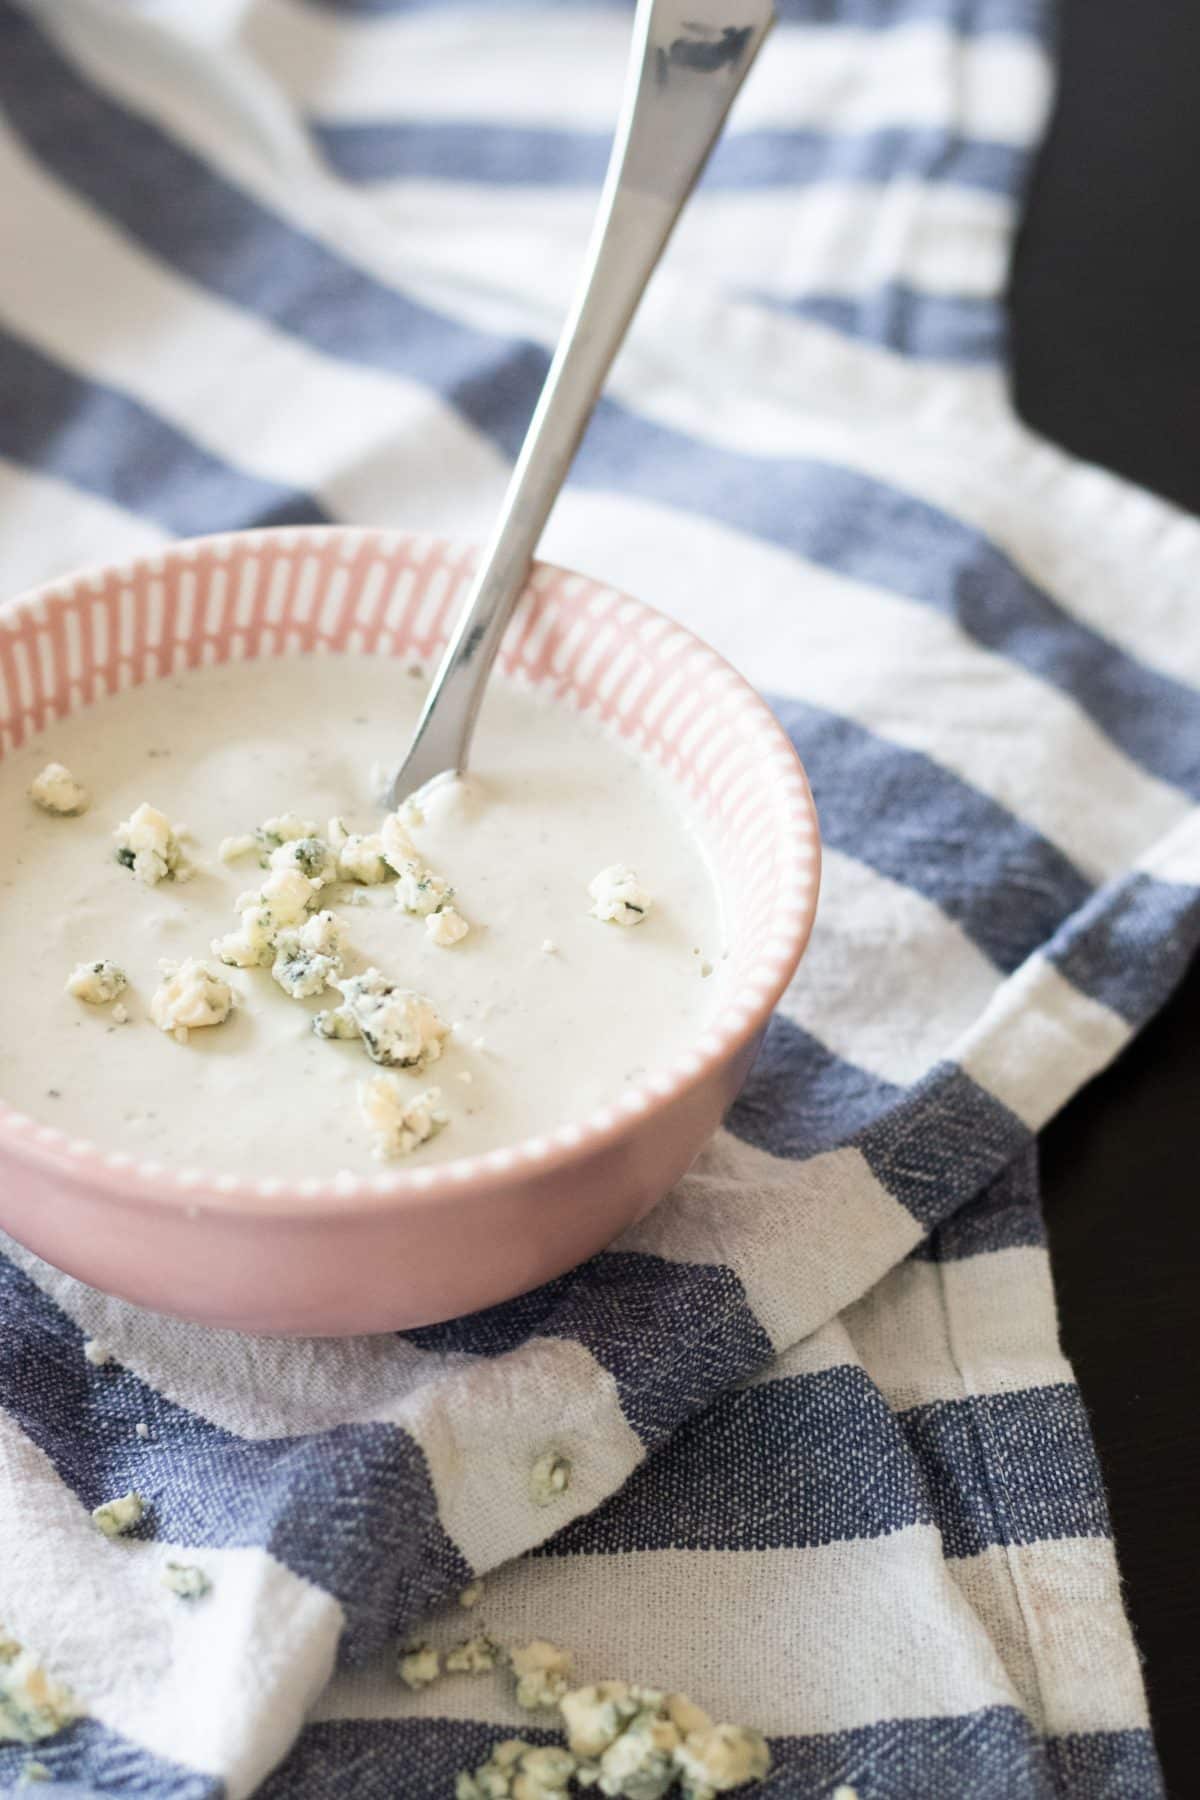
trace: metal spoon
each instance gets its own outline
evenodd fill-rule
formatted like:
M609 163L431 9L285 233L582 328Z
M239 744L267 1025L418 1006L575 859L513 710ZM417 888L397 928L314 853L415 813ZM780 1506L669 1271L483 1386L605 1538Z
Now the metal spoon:
M507 622L525 583L536 546L639 300L774 17L772 0L638 0L630 68L606 178L582 278L513 473L498 521L429 692L414 738L389 790L393 806L440 774L463 771L484 690Z

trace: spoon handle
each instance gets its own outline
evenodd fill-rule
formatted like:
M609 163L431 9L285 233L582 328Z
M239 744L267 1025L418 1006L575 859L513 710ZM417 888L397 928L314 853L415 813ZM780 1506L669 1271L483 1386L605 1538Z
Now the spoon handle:
M485 685L506 625L526 579L535 549L639 300L774 17L772 0L638 0L630 69L606 178L581 280L506 493L498 521L430 690L408 754L393 783L392 804L440 773L463 770Z

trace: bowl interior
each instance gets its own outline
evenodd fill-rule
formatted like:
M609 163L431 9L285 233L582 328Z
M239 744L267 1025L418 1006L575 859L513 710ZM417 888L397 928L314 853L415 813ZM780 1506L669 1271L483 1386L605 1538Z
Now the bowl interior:
M660 767L681 794L723 889L733 976L726 1000L690 1053L622 1101L631 1113L672 1094L757 1031L788 981L806 941L815 909L819 856L815 815L802 770L784 734L752 689L713 651L664 616L601 583L550 565L537 565L504 640L500 664L506 676L587 715ZM473 549L412 534L287 528L179 544L157 557L60 581L0 610L0 758L63 716L141 683L230 659L356 652L430 662L442 650L474 567ZM139 1171L129 1163L32 1121L0 1102L0 1134L27 1154ZM369 1185L390 1190L470 1177L486 1157L369 1179ZM615 1126L610 1111L547 1139L500 1153L537 1160ZM315 1196L333 1185L345 1200L346 1181L304 1184ZM213 1184L228 1195L239 1181L225 1176ZM148 1178L170 1180L170 1171L142 1170Z

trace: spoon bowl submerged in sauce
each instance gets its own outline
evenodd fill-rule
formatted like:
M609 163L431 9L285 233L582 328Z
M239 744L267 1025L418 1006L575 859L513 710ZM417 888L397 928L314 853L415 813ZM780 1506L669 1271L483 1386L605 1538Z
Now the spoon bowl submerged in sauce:
M327 890L359 957L427 995L453 1028L432 1067L388 1076L413 1096L437 1082L448 1123L409 1156L378 1164L358 1141L353 1093L375 1072L361 1042L319 1042L305 1013L338 1001L290 999L262 968L227 970L237 1003L229 1022L177 1044L146 1016L157 957L206 956L217 911L264 879L254 860L238 875L217 858L217 832L244 833L281 808L367 812L375 695L395 694L399 669L428 666L445 646L474 558L453 544L395 534L284 529L175 546L158 558L57 583L0 614L0 804L24 808L31 775L52 759L69 762L92 796L88 814L21 825L21 859L0 914L30 973L0 1072L0 1226L49 1261L111 1293L195 1320L268 1332L343 1333L407 1327L478 1309L542 1282L612 1242L682 1176L743 1083L768 1018L803 953L815 908L819 854L812 800L795 754L766 707L715 653L658 613L581 576L539 565L509 627L481 729L493 733L482 791L413 832L423 855L444 866L472 932L449 948L381 887ZM194 880L144 889L100 847L133 807L136 779L157 806L187 805ZM61 991L74 963L116 953L131 977L130 1022L118 1027ZM633 862L655 905L640 923L624 907L638 887L589 883ZM154 718L166 743L134 744Z

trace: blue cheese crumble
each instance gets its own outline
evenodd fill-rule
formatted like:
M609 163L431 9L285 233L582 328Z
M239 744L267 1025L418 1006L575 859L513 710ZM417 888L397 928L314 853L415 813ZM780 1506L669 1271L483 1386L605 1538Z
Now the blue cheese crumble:
M534 1747L523 1740L514 1738L501 1741L494 1745L488 1759L473 1772L463 1771L456 1777L455 1800L508 1800L513 1791L512 1782L520 1776L523 1759ZM565 1781L558 1790L560 1794L566 1791ZM573 1763L566 1775L569 1779L574 1767Z
M407 864L419 861L417 850L409 833L409 821L399 812L392 812L384 818L380 827L380 836L382 851L389 865L395 873L399 874Z
M762 1735L748 1728L724 1724L712 1724L703 1729L690 1731L673 1754L680 1773L681 1791L686 1800L714 1800L714 1796L764 1778L770 1769L770 1754Z
M235 903L235 910L242 911L262 905L271 912L278 926L284 927L300 923L315 903L319 889L317 884L297 869L272 870L259 889L240 895Z
M496 1745L487 1761L473 1773L461 1772L456 1781L455 1800L521 1800L559 1800L568 1793L572 1776L577 1774L577 1760L559 1746L534 1746L520 1739L509 1739Z
M424 918L427 934L432 942L440 947L449 948L462 940L470 930L468 922L453 906L454 888L420 859L393 814L384 824L385 851L392 867L396 870L395 903L411 915Z
M411 1691L419 1691L435 1682L441 1672L439 1651L426 1644L404 1648L399 1655L397 1669L400 1678Z
M181 838L182 829L172 825L163 813L143 802L128 819L119 824L114 834L117 846L116 859L146 885L153 886L163 880L181 880L187 873Z
M287 813L265 820L256 831L255 836L259 844L269 850L293 841L318 836L319 826L314 822L293 813Z
M277 984L292 998L303 999L318 995L331 986L344 970L345 936L341 923L331 911L323 911L309 917L302 926L281 931L275 939L272 975Z
M191 1600L202 1598L211 1591L211 1580L200 1567L169 1560L165 1564L160 1577L162 1585L181 1598Z
M626 865L616 864L601 870L589 884L588 891L593 901L591 915L601 920L627 926L640 924L652 908L653 898L641 883L635 870Z
M454 895L454 890L447 882L418 860L412 859L403 863L398 871L395 892L396 904L404 910L418 916L426 916L448 906Z
M509 1663L516 1680L516 1699L519 1706L529 1710L556 1706L568 1691L572 1666L570 1654L548 1641L535 1639L526 1645L513 1647L509 1652Z
M218 1026L226 1021L233 1009L234 997L230 985L204 962L189 958L177 967L166 966L164 980L152 997L150 1005L151 1017L161 1030L173 1035L179 1043L186 1044L191 1030Z
M31 1651L13 1639L0 1626L0 1742L35 1743L52 1737L79 1716L79 1709L70 1691L50 1676Z
M570 1484L572 1469L571 1461L560 1453L551 1451L544 1454L535 1461L530 1472L529 1486L530 1496L536 1505L543 1506L551 1504L567 1490Z
M457 1644L445 1653L444 1666L446 1673L465 1673L473 1675L490 1672L498 1666L502 1656L501 1648L485 1634L479 1634Z
M272 851L268 858L269 866L275 870L297 870L318 887L326 885L338 878L339 864L337 856L325 840L315 834L285 841Z
M277 941L281 933L301 925L320 893L319 885L296 868L274 869L258 890L241 895L234 905L241 918L238 930L212 942L213 953L225 964L245 968L270 964L274 959Z
M390 880L394 872L384 854L384 840L381 832L367 834L351 833L341 818L330 819L327 829L327 840L336 856L338 875L341 880L365 886L377 886Z
M318 1036L329 1038L361 1038L369 1057L382 1066L420 1069L439 1058L449 1029L426 997L414 991L401 988L372 967L362 975L345 978L334 983L343 996L342 1006L316 1015L314 1029Z
M673 1722L652 1705L639 1709L599 1757L597 1785L602 1793L627 1796L631 1800L660 1800L676 1780L678 1754L681 1744L680 1734Z
M218 857L220 861L227 864L232 863L253 852L259 848L258 838L253 832L228 836L222 839L218 846Z
M678 1783L682 1800L715 1800L715 1796L766 1776L771 1763L765 1740L753 1729L713 1723L707 1714L684 1695L663 1693L620 1681L606 1681L568 1692L559 1702L569 1749L578 1760L577 1775L583 1785L595 1785L602 1794L632 1800L658 1800Z
M410 835L410 826L424 819L418 808L407 806L386 816L377 832L366 834L352 833L341 818L330 819L326 837L338 879L364 887L380 885L394 878L394 904L412 915L424 918L429 939L440 947L451 947L469 934L469 923L451 904L455 889L423 862Z
M52 762L44 767L34 779L29 789L29 796L37 806L47 813L58 816L75 816L85 811L89 803L88 793L64 764Z
M112 961L102 959L96 962L80 963L74 968L65 985L65 992L91 1005L105 1005L117 999L127 986L127 978L123 970Z
M410 1097L406 1093L398 1076L382 1071L358 1086L358 1102L361 1115L372 1134L374 1155L382 1161L405 1156L430 1139L448 1123L448 1116L441 1104L441 1090L435 1087Z
M687 1697L612 1679L573 1689L569 1688L570 1657L542 1639L508 1652L518 1682L517 1703L529 1708L558 1707L567 1744L535 1747L516 1737L496 1744L484 1765L458 1774L455 1800L542 1800L567 1793L572 1782L615 1800L661 1800L670 1793L682 1800L709 1800L767 1776L771 1765L768 1747L759 1732L727 1724L714 1724L708 1714ZM473 1664L469 1645L463 1645L463 1667Z
M257 851L263 866L303 866L304 852L297 858L276 862L276 854L291 844L309 840L321 843L318 824L295 813L286 813L266 820L253 831L228 836L221 840L218 849L219 859L225 863L231 863Z
M570 1749L582 1759L598 1759L610 1747L627 1725L643 1708L642 1691L623 1681L609 1680L572 1690L561 1697L559 1705Z
M134 1489L125 1494L99 1506L92 1510L91 1517L99 1531L107 1537L112 1538L122 1535L134 1527L143 1518L145 1506L142 1496Z
M433 943L444 948L452 947L468 935L470 928L468 922L451 906L446 905L425 916L425 927L427 934Z

